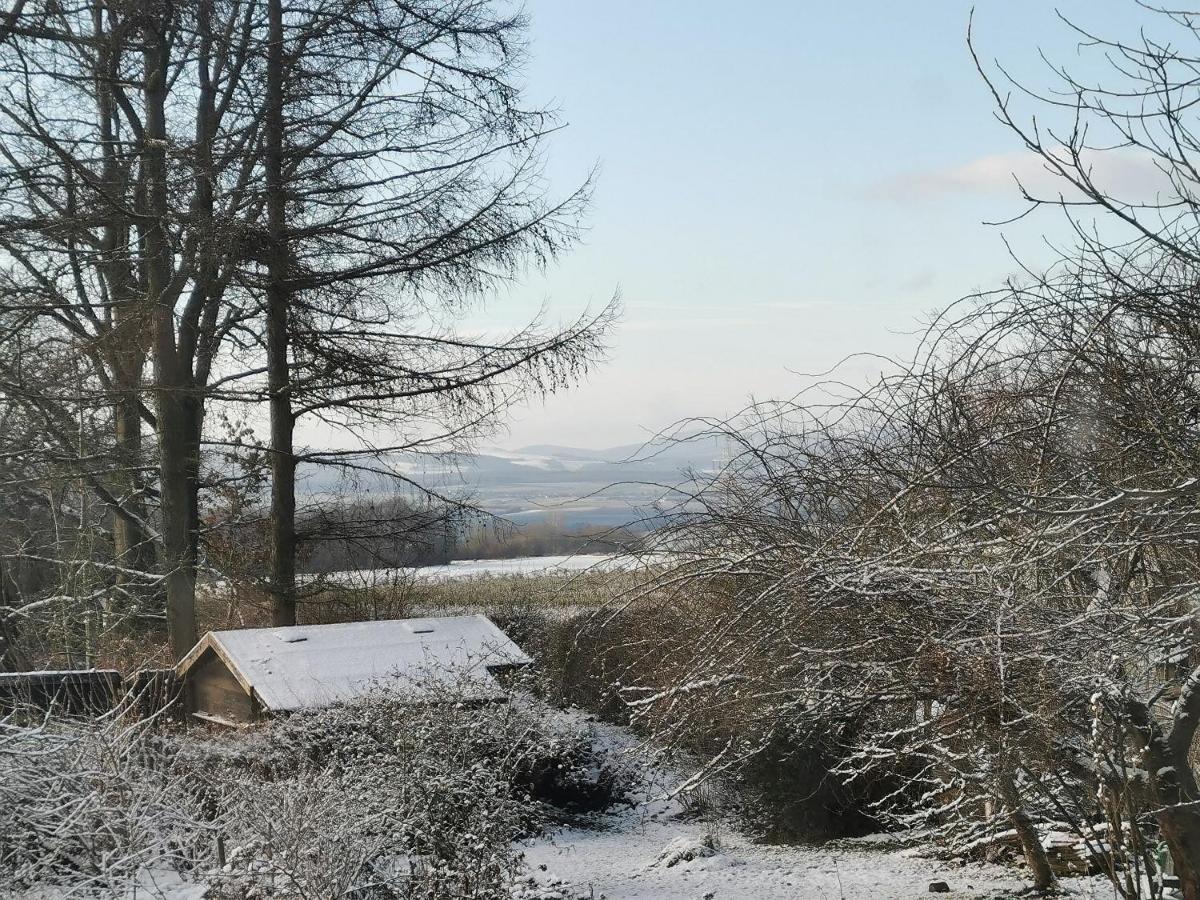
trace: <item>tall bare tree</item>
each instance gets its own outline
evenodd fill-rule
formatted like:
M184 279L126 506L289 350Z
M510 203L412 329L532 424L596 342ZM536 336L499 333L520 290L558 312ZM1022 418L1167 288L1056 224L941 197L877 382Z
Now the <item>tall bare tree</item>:
M294 486L297 464L336 464L396 474L378 461L407 450L442 451L459 447L493 424L518 397L563 386L580 376L601 353L613 306L562 329L544 328L538 321L514 334L486 340L456 332L455 319L529 262L543 264L574 242L588 185L560 200L548 201L539 177L543 140L555 126L549 112L523 109L515 79L526 22L486 2L373 4L347 0L322 0L283 9L270 2L266 71L265 187L269 249L265 275L267 385L272 425L272 595L276 623L295 621L296 496ZM315 417L344 431L349 445L297 453L292 433L301 417ZM383 447L363 442L362 428L381 434Z
M522 110L513 80L524 22L485 3L324 1L288 6L269 0L210 0L184 5L147 0L23 4L9 11L0 48L0 88L7 98L0 126L0 275L7 336L54 331L90 363L83 391L110 406L112 437L102 474L85 458L78 464L92 490L114 516L115 581L156 571L173 655L184 654L195 640L195 587L201 552L200 501L209 439L204 418L215 402L262 403L272 421L272 576L277 620L295 619L295 472L302 463L380 470L381 452L415 448L450 450L494 424L514 399L569 383L601 355L612 307L564 328L529 327L488 341L455 332L455 318L530 262L540 265L574 240L587 187L559 201L548 200L538 172L542 142L553 126L546 112ZM295 451L295 423L307 415L344 429L350 446ZM17 395L44 418L70 420L73 408L60 391L32 390L26 379Z
M230 298L259 217L257 193L247 190L258 153L259 116L244 102L248 87L244 72L255 34L254 6L244 3L202 3L189 7L148 2L25 5L16 16L0 62L6 98L3 135L4 237L6 298L66 332L93 363L95 386L114 404L115 467L127 481L109 500L118 510L117 552L134 567L152 564L147 548L157 531L170 642L176 656L186 651L195 639L193 603L197 549L197 502L204 403L222 339L247 317ZM147 427L157 434L156 458L141 445ZM145 500L152 495L158 506L157 526L149 526Z

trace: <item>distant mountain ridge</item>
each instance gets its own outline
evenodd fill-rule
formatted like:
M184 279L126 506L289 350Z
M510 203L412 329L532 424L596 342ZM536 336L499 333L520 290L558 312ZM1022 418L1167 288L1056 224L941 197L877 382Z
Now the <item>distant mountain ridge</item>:
M549 444L537 444L518 448L512 452L535 455L542 455L562 459L598 462L619 462L637 455L642 446L634 444L601 449L591 449Z
M387 458L383 462L428 487L444 492L468 494L480 507L519 523L552 519L564 527L615 526L639 522L658 514L654 504L670 494L669 488L686 480L687 471L712 471L724 457L718 442L711 440L684 443L648 446L635 444L593 449L546 444L529 445L510 450L503 448L482 448L476 453L458 455L453 462L400 455ZM347 487L328 471L309 468L301 487L309 495L345 493ZM390 493L394 488L385 477L359 477L353 488L353 494Z
M658 464L705 469L709 468L722 458L723 452L719 442L713 439L672 443L629 444L600 449L590 449L548 444L529 445L517 449L511 453L545 456L558 459L619 464L630 464L653 461ZM485 454L492 451L486 450L480 451Z

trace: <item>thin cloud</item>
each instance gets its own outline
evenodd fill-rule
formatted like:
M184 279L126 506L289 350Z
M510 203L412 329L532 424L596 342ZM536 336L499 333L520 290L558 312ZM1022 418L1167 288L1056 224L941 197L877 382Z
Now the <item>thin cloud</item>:
M876 184L869 193L876 198L907 203L915 201L967 195L994 194L1015 195L1018 181L1032 195L1045 199L1054 199L1061 195L1070 200L1076 192L1041 156L1027 151L985 155L962 164L941 169L893 176ZM1087 151L1083 158L1096 185L1114 197L1129 203L1143 203L1176 196L1177 192L1150 154L1132 149L1115 149L1103 151ZM1067 150L1061 149L1054 154L1066 161Z
M902 290L911 291L919 291L930 287L937 281L937 273L931 269L927 269L918 272L907 278L900 281L897 286Z
M623 322L618 327L628 331L662 331L701 330L719 328L725 329L763 326L768 323L758 319L726 317L702 318L680 318L656 320L652 319L634 320Z
M835 305L836 301L825 299L814 299L812 300L780 301L772 301L754 304L755 309L795 311L800 311L824 308Z

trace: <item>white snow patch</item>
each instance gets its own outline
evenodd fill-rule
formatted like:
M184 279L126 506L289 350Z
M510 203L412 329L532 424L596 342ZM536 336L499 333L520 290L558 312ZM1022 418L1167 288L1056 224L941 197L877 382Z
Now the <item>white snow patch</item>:
M329 573L320 577L328 581L351 586L367 587L407 580L434 581L512 575L530 576L537 575L566 575L588 571L608 572L633 570L642 563L636 557L599 554L578 554L529 557L508 559L458 560L445 565L351 570Z
M727 821L701 822L681 817L683 809L677 800L663 800L662 783L645 781L629 808L597 818L592 827L565 827L523 845L529 875L516 896L523 898L605 898L609 900L809 900L913 900L930 897L929 883L944 880L951 888L950 898L983 897L1025 889L1030 883L1024 870L999 865L963 864L920 856L921 849L893 850L886 845L922 839L922 833L913 831L821 845L757 845ZM596 724L597 744L610 754L633 753L638 742L626 729ZM1112 898L1112 887L1105 878L1064 878L1064 885L1078 898Z
M155 867L144 867L139 870L135 878L123 884L105 883L101 885L80 884L69 886L39 886L19 895L28 900L122 900L199 900L204 900L212 887L202 882L191 881L174 869ZM1 892L0 896L10 896Z
M681 836L673 840L664 848L652 865L669 868L682 863L688 863L716 856L720 853L717 842L711 833L704 835L697 839L686 836Z

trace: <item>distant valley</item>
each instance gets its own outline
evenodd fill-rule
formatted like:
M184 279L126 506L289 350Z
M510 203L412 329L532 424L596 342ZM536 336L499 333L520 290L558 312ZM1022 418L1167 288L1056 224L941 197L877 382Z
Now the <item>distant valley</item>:
M453 458L397 456L384 459L387 466L432 490L455 496L470 496L479 507L518 523L550 522L563 529L650 524L667 508L678 502L679 495L672 489L689 480L689 473L712 473L723 458L722 447L714 440L704 440L659 446L625 445L601 449L591 449L552 445L534 445L513 449L488 448ZM309 469L301 483L302 493L312 496L387 494L395 490L391 478L360 474L351 485L330 469Z

